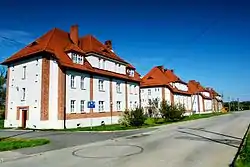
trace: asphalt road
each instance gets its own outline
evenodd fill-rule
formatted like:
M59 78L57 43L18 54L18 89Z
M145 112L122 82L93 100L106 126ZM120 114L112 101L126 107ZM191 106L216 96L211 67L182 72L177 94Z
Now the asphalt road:
M243 112L238 112L231 114L188 122L183 122L164 126L152 132L145 133L141 135L128 136L120 138L116 140L108 140L77 146L65 148L60 150L49 151L42 154L27 158L6 162L1 164L1 167L25 167L29 166L44 167L52 166L71 167L83 166L100 167L152 167L164 167L162 166L172 167L228 167L237 151L239 145L250 121L250 111Z

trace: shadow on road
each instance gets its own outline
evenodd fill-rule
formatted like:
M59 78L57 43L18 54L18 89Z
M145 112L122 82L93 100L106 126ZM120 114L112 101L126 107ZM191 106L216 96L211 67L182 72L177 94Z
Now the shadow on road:
M19 136L31 133L33 133L33 131L29 131L25 132L19 133L12 135L11 135L4 137L0 138L0 141L10 138Z
M238 146L241 142L242 141L231 139L215 139L202 136L197 134L191 133L190 132L178 131L178 132L194 136L196 137L183 136L181 137L176 137L176 139L185 139L190 140L203 141L207 141L214 142L222 144L233 147L238 148Z

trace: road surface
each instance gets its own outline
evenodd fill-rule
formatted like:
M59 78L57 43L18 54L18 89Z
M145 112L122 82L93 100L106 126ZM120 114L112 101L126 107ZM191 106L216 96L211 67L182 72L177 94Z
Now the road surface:
M250 111L246 111L244 112L237 112L232 114L186 122L182 122L161 127L155 131L131 136L123 137L113 140L100 141L98 142L50 151L30 157L1 163L1 167L25 167L29 166L42 167L52 167L56 166L65 167L77 167L81 166L98 167L164 167L162 166L171 167L228 167L237 151L238 147L250 121Z

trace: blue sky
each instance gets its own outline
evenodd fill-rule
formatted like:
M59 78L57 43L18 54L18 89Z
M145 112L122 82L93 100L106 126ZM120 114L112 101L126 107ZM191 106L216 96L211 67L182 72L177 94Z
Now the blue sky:
M87 34L92 34L102 41L112 39L114 49L117 54L134 65L140 74L145 75L153 66L161 65L175 70L176 74L186 81L194 79L200 82L205 86L213 87L220 93L224 93L224 98L227 102L229 96L243 100L250 100L250 21L250 5L245 1L222 1L218 0L188 1L184 0L168 1L150 0L140 1L125 0L115 1L108 0L102 1L98 1L72 0L68 1L64 0L60 1L48 0L39 1L17 0L0 0L0 40L1 61L9 56L24 46L22 43L28 43L37 38L54 27L57 27L68 31L72 24L78 24L81 36ZM14 42L1 38L6 37L19 42Z

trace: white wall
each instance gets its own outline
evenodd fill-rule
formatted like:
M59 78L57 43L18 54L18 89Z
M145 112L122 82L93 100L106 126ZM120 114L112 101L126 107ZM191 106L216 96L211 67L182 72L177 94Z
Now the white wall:
M196 114L199 110L198 105L198 100L199 96L197 95L192 95L191 99L191 103L192 109Z
M132 109L136 107L139 107L139 100L140 92L139 92L140 90L139 85L138 83L128 82L127 83L128 99L128 109Z
M100 101L104 101L104 112L110 112L110 79L105 77L97 76L93 76L93 100L94 100L96 104L94 110L93 108L93 112L99 112L99 106L98 102ZM103 80L104 81L103 86L104 90L102 91L99 90L98 85L99 80Z
M8 111L7 120L5 120L5 127L16 127L21 126L22 122L21 111L19 120L16 120L17 115L17 106L29 106L27 125L27 127L30 127L40 121L41 97L41 83L42 65L42 61L41 57L37 57L37 58L30 59L25 61L22 61L17 64L14 64L14 66L10 66L9 81L9 86L8 107ZM22 88L26 88L26 97L25 101L21 101L22 92ZM23 72L23 66L26 66L26 78L22 80Z
M176 82L177 83L173 83L174 87L175 87L179 90L184 91L188 91L188 88L186 84L184 84Z
M117 103L117 101L121 101L121 111L125 111L126 106L125 101L126 101L125 98L126 98L125 93L126 95L125 88L125 81L119 80L117 79L113 79L112 82L112 92L113 104L112 108L113 106L113 111L117 111L116 101ZM117 92L116 85L117 82L120 83L120 92Z
M210 93L208 92L201 92L204 96L209 97L210 97Z
M80 102L81 100L85 100L84 105L84 109L86 113L90 112L90 109L87 108L87 102L90 101L90 76L89 74L72 71L66 71L66 113L71 113L70 108L70 101L72 100L76 100L76 113L80 113ZM75 76L76 88L71 88L71 75L73 75ZM81 82L81 76L83 76L85 77L84 81L85 89L81 89L80 80Z
M140 89L141 93L141 106L144 107L149 107L149 99L154 100L152 99L156 99L158 98L161 103L162 99L162 87L153 87L151 88L142 88ZM148 90L151 90L151 95L148 94Z
M212 100L204 99L205 109L205 111L212 111Z
M104 69L105 70L114 72L122 74L126 74L126 68L125 64L122 63L117 61L105 58L99 55L93 54L91 54L86 57L86 58L93 67L98 68L99 68L99 59L100 57L101 65L101 69ZM104 66L103 64L104 62ZM121 66L118 66L119 65Z
M176 94L174 94L174 103L176 104L180 104L184 105L186 110L189 111L191 110L191 96L182 95Z

